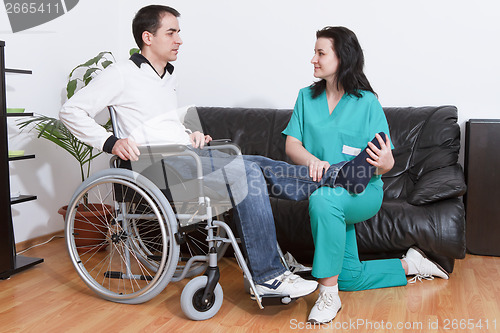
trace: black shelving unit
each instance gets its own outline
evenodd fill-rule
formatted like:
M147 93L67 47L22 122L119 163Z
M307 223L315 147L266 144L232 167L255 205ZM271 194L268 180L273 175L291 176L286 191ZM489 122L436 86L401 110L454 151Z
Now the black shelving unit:
M35 158L35 155L33 154L29 155L26 155L13 157L9 157L9 161L15 161L20 160L31 159Z
M22 74L32 74L32 72L31 70L15 69L11 69L5 68L5 72L7 73Z
M20 117L33 116L33 113L7 113L6 117Z
M30 113L7 113L6 106L6 86L5 77L7 73L18 74L31 74L31 70L13 69L9 69L5 68L5 54L4 52L5 42L0 40L0 162L0 199L0 279L4 279L8 278L12 275L42 262L43 258L32 258L19 255L16 254L14 231L12 221L11 205L33 200L37 198L35 195L22 195L16 198L10 198L9 162L35 158L35 155L28 155L16 157L8 157L8 150L7 117L14 117L30 116Z

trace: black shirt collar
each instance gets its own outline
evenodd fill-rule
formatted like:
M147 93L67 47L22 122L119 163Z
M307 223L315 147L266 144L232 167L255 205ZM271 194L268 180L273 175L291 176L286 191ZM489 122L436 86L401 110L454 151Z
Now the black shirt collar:
M141 64L146 63L150 65L162 79L167 71L171 76L174 70L174 66L168 62L164 70L164 74L160 76L146 57L139 53L135 53L131 55L130 60L133 62L140 68Z

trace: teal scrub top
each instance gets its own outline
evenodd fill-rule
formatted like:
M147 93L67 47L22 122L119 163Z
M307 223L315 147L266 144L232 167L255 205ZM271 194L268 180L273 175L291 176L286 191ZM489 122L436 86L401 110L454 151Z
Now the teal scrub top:
M373 93L366 91L359 91L363 95L359 98L352 95L344 94L331 114L330 114L325 90L318 98L312 98L312 91L309 86L300 90L291 119L283 132L284 135L291 136L301 141L306 150L321 160L327 161L331 164L352 160L360 151L366 147L368 142L374 138L376 133L383 132L390 136L387 121L381 105ZM373 176L370 182L383 186L381 176Z

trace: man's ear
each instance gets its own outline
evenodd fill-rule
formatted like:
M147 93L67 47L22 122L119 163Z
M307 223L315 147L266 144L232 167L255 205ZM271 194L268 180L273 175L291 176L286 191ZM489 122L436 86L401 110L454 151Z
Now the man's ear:
M144 45L151 45L151 41L153 34L147 31L144 31L142 34L142 38Z

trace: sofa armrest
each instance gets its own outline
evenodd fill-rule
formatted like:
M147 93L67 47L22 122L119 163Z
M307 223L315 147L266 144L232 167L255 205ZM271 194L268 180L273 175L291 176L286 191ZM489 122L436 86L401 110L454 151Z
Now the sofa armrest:
M438 201L449 198L462 196L466 191L466 186L462 169L458 163L454 165L442 168L431 171L423 175L417 182L407 199L407 202L413 205L422 205Z

